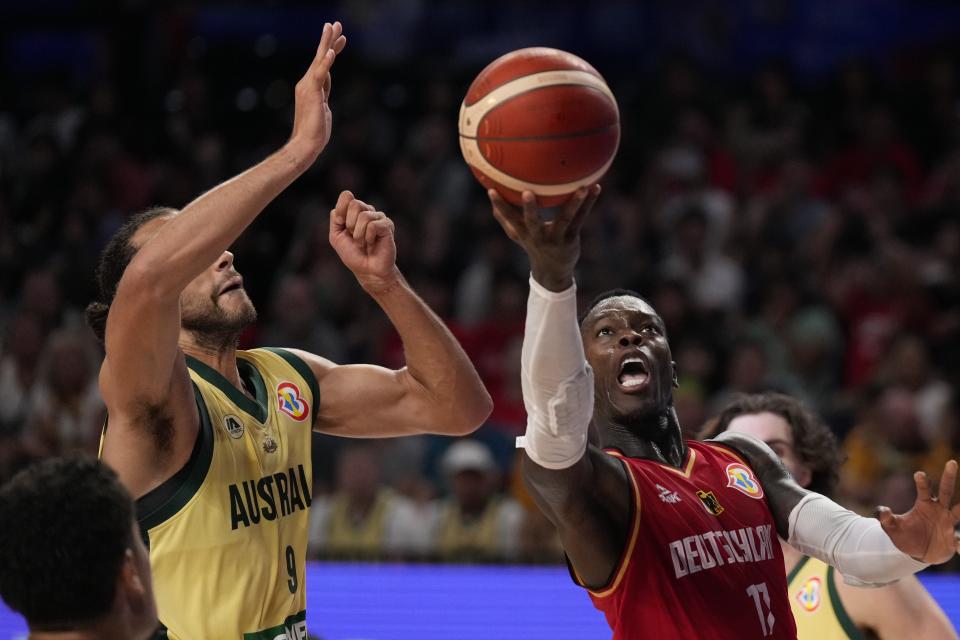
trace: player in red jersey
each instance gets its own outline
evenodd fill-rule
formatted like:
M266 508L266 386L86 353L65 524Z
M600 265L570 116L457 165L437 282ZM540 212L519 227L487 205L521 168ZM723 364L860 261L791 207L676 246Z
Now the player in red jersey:
M616 639L655 638L743 639L748 638L797 638L787 596L783 560L775 535L835 567L848 581L864 584L884 584L951 557L955 551L954 526L960 519L960 505L949 510L958 467L953 460L946 465L939 496L932 499L925 475L917 474L918 500L911 511L899 517L884 509L879 520L858 517L822 496L800 488L767 445L746 435L726 433L711 442L683 442L671 394L678 381L663 321L649 303L633 292L614 291L591 302L581 323L577 323L574 269L579 256L579 231L601 188L580 189L550 221L540 217L532 192L523 193L523 209L510 206L495 192L489 192L494 214L508 236L527 252L531 266L530 293L521 362L523 393L528 416L523 465L524 478L540 508L557 527L576 582L587 588L596 606L604 612Z

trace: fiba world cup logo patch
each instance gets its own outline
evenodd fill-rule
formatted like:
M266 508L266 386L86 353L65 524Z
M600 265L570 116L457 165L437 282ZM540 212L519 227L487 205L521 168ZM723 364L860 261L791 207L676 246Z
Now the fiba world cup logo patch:
M305 399L301 397L300 390L294 383L285 381L280 383L277 388L278 404L279 410L298 421L303 421L308 417L310 410L309 404Z
M812 577L804 582L800 590L796 593L795 598L805 612L813 612L818 608L821 601L821 589L822 585L821 580L817 577Z
M728 479L728 487L731 487L752 498L758 499L762 499L764 495L762 487L755 477L752 471L746 465L739 463L732 463L726 467L726 472Z

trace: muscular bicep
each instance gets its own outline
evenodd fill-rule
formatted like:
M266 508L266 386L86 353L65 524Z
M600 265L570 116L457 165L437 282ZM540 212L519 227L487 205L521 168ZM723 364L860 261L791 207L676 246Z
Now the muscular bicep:
M374 365L364 364L339 365L316 355L294 349L287 349L307 363L317 380L320 398L315 430L328 434L351 437L390 437L442 431L442 417L438 416L438 410L406 369L394 370Z
M626 472L621 462L593 446L589 446L585 454L573 465L565 469L549 469L539 466L527 456L523 456L523 476L530 493L545 516L556 526L565 552L574 570L585 587L600 588L607 585L618 565L628 541L630 527L639 504L634 498Z
M728 431L718 435L713 441L724 444L736 450L747 460L763 486L766 499L774 518L778 533L785 540L789 538L789 515L803 497L810 492L800 486L794 479L775 452L764 442L750 435Z

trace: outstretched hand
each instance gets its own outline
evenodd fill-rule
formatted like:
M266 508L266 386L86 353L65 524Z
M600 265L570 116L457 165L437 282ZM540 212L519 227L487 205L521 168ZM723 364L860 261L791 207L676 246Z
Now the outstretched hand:
M957 550L955 527L960 520L960 503L951 506L958 469L957 461L951 460L945 464L937 496L931 494L929 480L924 472L918 470L914 475L917 491L917 496L914 506L903 515L895 515L888 507L878 507L878 515L882 528L901 551L924 563L937 564L950 560Z
M550 220L543 219L540 215L534 194L527 190L522 193L522 209L508 203L493 189L488 191L493 210L493 214L509 238L521 246L528 254L534 279L548 290L563 291L571 286L575 266L580 256L580 233L584 220L594 205L600 193L600 184L595 184L589 187L582 187L575 192L567 203L562 206L556 216Z
M332 78L330 71L336 57L345 47L346 39L342 32L342 26L340 22L324 24L322 35L314 58L303 77L297 83L295 89L295 107L293 128L290 140L306 157L311 164L329 142L332 128L332 113L329 107L329 98L332 85Z
M392 288L400 277L395 265L396 257L396 248L394 236L394 223L382 212L376 210L373 206L355 198L351 191L343 191L330 215L329 242L342 261L354 274L364 289L373 294L380 293Z

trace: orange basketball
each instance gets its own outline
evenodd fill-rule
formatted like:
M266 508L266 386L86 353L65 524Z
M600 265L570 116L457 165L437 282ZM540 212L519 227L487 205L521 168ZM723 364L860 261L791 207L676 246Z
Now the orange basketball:
M464 157L472 172L485 188L494 188L509 202L520 204L520 193L526 189L535 193L540 206L554 206L566 201L577 188L597 182L609 168L617 150L620 134L618 107L614 96L601 76L589 63L574 55L560 50L537 47L517 50L500 57L485 68L471 84L461 107L459 119L460 146Z

